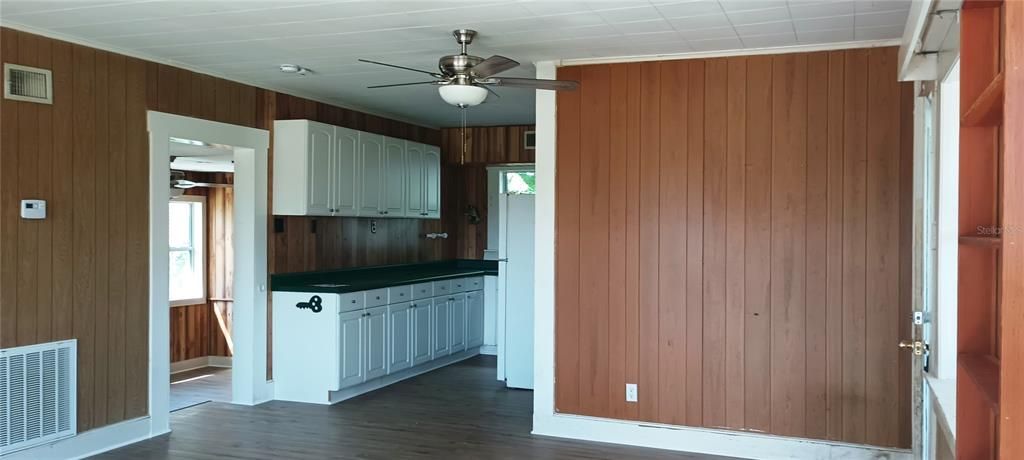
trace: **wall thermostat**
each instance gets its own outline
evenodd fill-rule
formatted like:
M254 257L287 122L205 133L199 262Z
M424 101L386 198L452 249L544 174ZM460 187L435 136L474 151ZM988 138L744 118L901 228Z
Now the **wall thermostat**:
M21 200L21 217L24 219L46 219L46 200L28 199L25 200Z

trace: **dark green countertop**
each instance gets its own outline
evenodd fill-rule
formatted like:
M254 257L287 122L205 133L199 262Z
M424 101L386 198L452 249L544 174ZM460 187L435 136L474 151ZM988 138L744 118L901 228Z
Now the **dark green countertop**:
M338 270L277 274L271 275L271 290L290 292L348 293L387 287L475 276L498 275L498 261L482 260L456 259L452 260L411 264L363 267Z

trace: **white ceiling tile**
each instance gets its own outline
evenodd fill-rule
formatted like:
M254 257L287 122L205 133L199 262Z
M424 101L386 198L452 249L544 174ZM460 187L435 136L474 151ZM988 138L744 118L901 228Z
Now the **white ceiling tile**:
M733 25L738 25L790 20L790 15L787 7L758 10L748 10L731 12L727 12L727 16Z
M673 18L668 20L676 30L701 29L723 27L731 27L732 24L724 13L720 12L715 14L680 18Z
M704 52L709 51L716 51L741 49L744 47L742 41L738 38L729 38L705 40L693 40L688 43L694 51L700 51Z
M722 13L723 11L719 2L711 0L696 0L683 2L655 5L664 17L669 18L688 17Z
M661 14L653 5L646 5L646 6L623 8L596 10L596 13L604 19L608 24L614 24L628 22L663 19Z
M860 0L855 2L856 4L856 13L863 13L898 10L909 10L911 2L910 0Z
M757 10L781 7L785 8L787 4L786 0L721 0L722 7L726 12L730 12L750 10Z
M850 1L810 2L803 2L791 0L789 9L793 19L803 19L825 17L830 17L844 15L853 15L856 11L856 1Z
M902 11L890 11L870 13L856 14L856 27L874 27L889 26L904 25L908 16L908 12L904 10Z
M545 16L539 18L549 25L549 27L563 28L587 26L607 24L602 17L595 13L591 12L582 12L574 14L564 14Z
M793 32L787 33L763 35L742 35L741 38L744 44L748 47L768 47L789 46L797 44L796 36Z
M674 32L675 30L669 22L663 19L656 19L658 20L645 21L629 22L614 24L612 25L624 34L635 34L659 32Z
M738 25L734 27L736 31L740 36L755 35L765 35L789 33L793 33L793 25L791 21L778 21L776 22L770 22L754 24Z
M843 28L845 29L831 30L797 31L798 42L802 44L813 44L850 41L854 40L854 28Z
M725 27L723 28L695 29L691 30L680 30L679 35L687 40L697 40L714 39L733 38L737 37L736 31L730 27Z
M880 27L875 27L857 28L855 31L855 40L880 40L901 38L903 34L903 26L884 26Z
M797 33L811 31L848 29L852 31L854 27L854 15L847 15L845 16L827 17L793 21L794 27Z
M580 12L587 12L591 11L591 7L585 2L540 0L538 1L525 1L518 3L536 16L541 16L561 14L570 14Z

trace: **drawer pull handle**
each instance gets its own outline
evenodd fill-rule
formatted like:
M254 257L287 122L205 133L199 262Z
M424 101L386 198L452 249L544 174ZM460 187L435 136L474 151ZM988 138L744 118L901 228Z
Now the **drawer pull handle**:
M356 304L357 302L358 301L354 299L350 302L353 304Z

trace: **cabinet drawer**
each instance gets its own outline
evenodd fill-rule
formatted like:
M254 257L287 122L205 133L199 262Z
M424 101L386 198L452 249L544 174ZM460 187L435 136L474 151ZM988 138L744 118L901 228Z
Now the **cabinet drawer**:
M388 301L388 288L382 288L365 291L366 301L366 306L367 308L387 305Z
M458 293L465 292L470 290L468 278L460 278L451 280L450 279L452 293Z
M476 277L472 277L466 279L468 287L465 291L473 291L480 290L484 289L484 279L481 275Z
M442 281L434 281L433 286L434 296L444 296L450 294L452 291L452 285L451 280L444 280Z
M412 285L412 295L414 300L418 300L425 299L433 297L433 284L429 282L425 283L421 283Z
M346 312L363 309L365 306L365 297L363 292L357 292L353 293L340 294L339 312Z
M411 301L412 297L412 285L405 285L403 286L396 286L388 288L388 304L394 304Z

